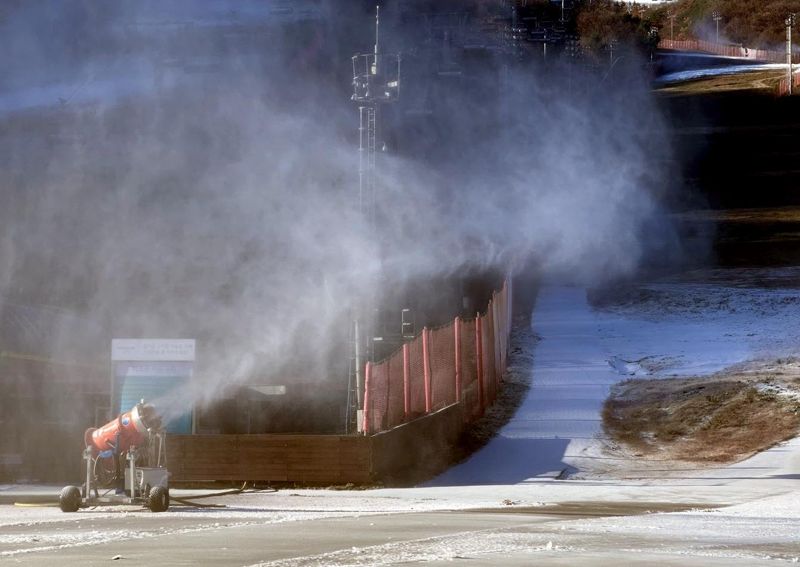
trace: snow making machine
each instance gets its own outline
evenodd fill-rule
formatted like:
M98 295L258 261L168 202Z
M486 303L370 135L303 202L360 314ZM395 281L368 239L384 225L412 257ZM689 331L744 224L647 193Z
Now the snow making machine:
M67 486L60 492L59 505L63 512L74 512L83 507L110 504L141 504L154 512L165 512L169 506L168 471L166 467L166 454L165 431L153 405L147 404L142 400L129 411L122 414L102 427L87 429L84 438L85 483L81 486Z

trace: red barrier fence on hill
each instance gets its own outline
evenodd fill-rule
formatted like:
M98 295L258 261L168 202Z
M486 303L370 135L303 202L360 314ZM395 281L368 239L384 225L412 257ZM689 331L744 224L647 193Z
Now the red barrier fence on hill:
M453 323L434 329L423 329L422 333L383 361L378 363L366 363L363 428L365 433L370 434L388 430L421 416L432 413L457 402L463 403L465 418L470 421L481 416L489 405L495 400L507 363L511 322L511 284L508 278L500 291L494 293L485 313L479 314L473 319L456 318Z
M777 90L777 96L785 96L790 94L789 83L788 78L783 78L779 83ZM792 87L792 92L796 93L800 92L800 74L794 72L793 76Z
M698 40L674 40L662 39L659 44L659 48L683 51L699 51L722 56L748 59L756 61L762 61L776 63L786 63L786 53L782 51L757 49L753 49L741 46L731 45ZM793 62L800 62L800 53L793 54Z

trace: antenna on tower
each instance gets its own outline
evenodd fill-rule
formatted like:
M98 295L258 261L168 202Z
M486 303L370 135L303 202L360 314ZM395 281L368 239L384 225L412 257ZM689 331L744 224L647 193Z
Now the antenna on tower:
M379 54L379 36L380 14L380 9L379 4L376 8L375 29L375 39L374 52L376 59Z
M375 28L375 42L373 52L356 54L352 57L353 71L353 93L350 99L358 104L360 121L359 172L359 209L373 224L375 212L375 191L374 182L376 151L379 133L378 109L380 105L396 102L399 98L400 90L400 54L383 54L380 50L380 8L376 5Z

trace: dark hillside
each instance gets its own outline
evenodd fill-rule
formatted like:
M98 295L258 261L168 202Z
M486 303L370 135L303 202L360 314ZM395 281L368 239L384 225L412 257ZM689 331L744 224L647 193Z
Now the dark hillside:
M692 195L696 205L707 205L713 208L726 208L792 206L800 205L800 123L797 117L800 110L800 98L776 99L772 96L751 92L741 92L667 97L663 97L660 102L673 126L673 140L687 187L686 195Z
M784 20L789 13L800 13L800 0L678 0L677 2L655 8L649 11L649 16L661 30L662 37L669 38L673 30L670 15L674 15L674 40L697 39L714 40L716 36L716 25L712 18L713 12L718 12L722 18L720 22L720 40L755 48L776 48L782 45L785 40Z

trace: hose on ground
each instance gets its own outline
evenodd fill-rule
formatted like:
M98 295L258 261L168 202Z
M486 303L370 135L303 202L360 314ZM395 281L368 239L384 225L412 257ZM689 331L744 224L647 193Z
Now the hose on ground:
M170 499L173 502L177 502L183 505L188 506L200 508L226 508L228 505L220 504L207 504L195 502L187 499L171 496Z
M247 487L249 482L244 482L240 488L223 491L219 492L196 495L189 497L193 500L223 496L234 495L243 493L266 492L277 492L277 489L270 487L262 489L253 487L249 489ZM177 498L173 498L174 500L178 500Z

